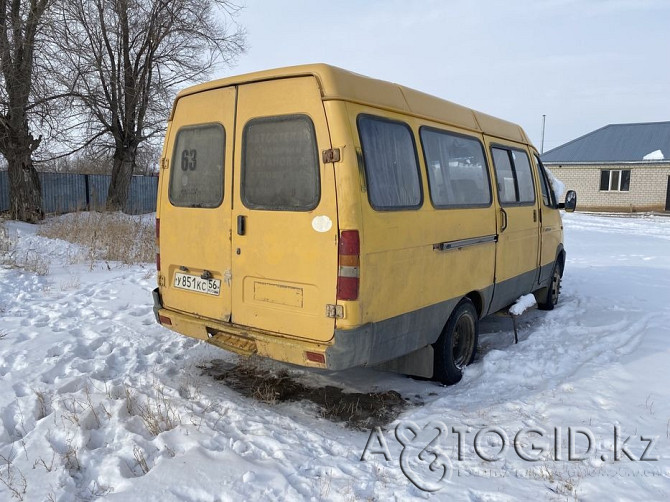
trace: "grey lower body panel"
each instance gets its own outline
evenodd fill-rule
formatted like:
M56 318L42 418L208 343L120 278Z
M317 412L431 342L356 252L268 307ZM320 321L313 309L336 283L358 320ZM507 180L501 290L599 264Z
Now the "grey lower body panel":
M492 302L488 309L488 313L494 313L512 304L521 296L531 292L538 287L537 282L539 275L539 269L535 269L495 284Z
M450 314L461 298L455 298L408 313L378 322L371 323L349 330L336 330L334 336L334 345L326 350L327 367L334 369L341 369L359 366L375 365L404 355L431 344L437 340Z
M328 367L334 369L342 369L351 367L376 365L405 355L435 343L439 337L451 313L463 297L458 297L378 322L371 323L349 330L336 330L334 336L334 345L326 350ZM481 297L482 311L486 312L493 293L493 285L479 292Z
M371 323L349 330L336 330L334 336L334 344L326 350L327 367L331 369L342 369L359 366L371 366L381 364L411 353L435 343L439 337L451 313L462 297L458 297L411 312L378 322ZM521 296L548 287L555 261L545 266L491 286L480 292L482 304L482 312L486 315L491 314L512 304ZM537 284L537 277L550 277L546 284Z
M534 270L495 284L493 299L487 312L489 314L494 313L514 303L523 294L533 293L546 288L551 284L553 270L557 261L553 261ZM542 281L538 283L538 278L547 278Z

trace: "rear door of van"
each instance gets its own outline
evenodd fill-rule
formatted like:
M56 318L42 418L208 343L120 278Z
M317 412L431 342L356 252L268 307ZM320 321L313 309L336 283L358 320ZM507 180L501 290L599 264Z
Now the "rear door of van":
M319 86L313 76L296 78L279 79L209 90L179 98L166 140L165 150L169 168L161 185L160 238L161 296L166 308L208 319L319 341L327 341L333 337L334 319L327 316L327 306L336 304L338 260L338 230L334 175L334 164L322 162L322 151L332 148Z
M331 148L329 132L319 87L313 75L245 84L238 87L233 189L232 232L232 323L313 340L326 341L333 337L334 319L326 315L327 304L336 304L338 257L338 230L334 164L322 162L322 152Z
M236 87L227 87L184 96L178 100L172 122L168 131L165 148L168 171L163 171L160 196L161 201L159 226L161 290L164 307L202 317L225 321L230 321L232 299L230 286L231 262L231 208L232 204L233 150L235 131L235 115Z

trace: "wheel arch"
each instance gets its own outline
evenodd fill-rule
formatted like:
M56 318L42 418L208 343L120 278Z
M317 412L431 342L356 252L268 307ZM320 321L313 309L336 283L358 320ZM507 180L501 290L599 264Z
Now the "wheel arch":
M471 291L463 297L471 300L477 312L479 318L481 319L483 315L484 307L484 298L482 294L478 291Z
M562 276L564 272L565 269L566 253L564 249L562 242L558 247L556 257L556 263L560 264L561 276Z

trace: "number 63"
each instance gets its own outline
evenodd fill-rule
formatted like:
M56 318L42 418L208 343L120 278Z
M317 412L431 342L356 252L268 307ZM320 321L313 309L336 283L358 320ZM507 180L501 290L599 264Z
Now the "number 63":
M196 163L197 151L194 149L189 150L187 149L183 149L181 157L181 169L184 171L190 170L193 171L196 169Z

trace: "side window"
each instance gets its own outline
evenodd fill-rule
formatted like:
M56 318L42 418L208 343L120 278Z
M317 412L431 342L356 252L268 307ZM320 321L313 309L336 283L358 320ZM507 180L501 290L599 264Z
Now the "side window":
M534 186L530 162L527 153L517 149L498 147L492 147L492 153L496 175L498 192L501 204L532 204L535 200Z
M496 175L499 198L502 204L509 203L517 203L516 190L517 192L516 183L509 151L505 149L496 148L492 148L492 153Z
M171 171L169 189L169 199L174 206L187 207L212 208L217 207L223 202L225 130L220 124L206 124L202 125L183 127L177 132L171 164Z
M241 197L245 206L252 209L301 211L313 210L319 203L320 193L319 161L314 127L310 118L304 115L292 115L253 119L246 124L243 131L241 185Z
M555 204L554 194L549 181L545 170L540 160L537 155L534 155L535 162L537 166L540 180L540 185L542 194L543 204L548 207L555 208L557 207L556 202Z
M512 154L518 187L518 202L523 203L530 203L535 202L535 192L532 172L530 162L527 153L519 150L512 150Z
M440 208L470 206L488 206L491 202L490 186L484 152L482 144L476 139L430 128L421 127L420 134L428 175L431 200L435 207Z
M366 176L369 201L373 208L379 210L388 210L420 207L422 202L422 195L420 178L416 153L412 132L408 124L365 115L360 115L357 120L363 154Z

